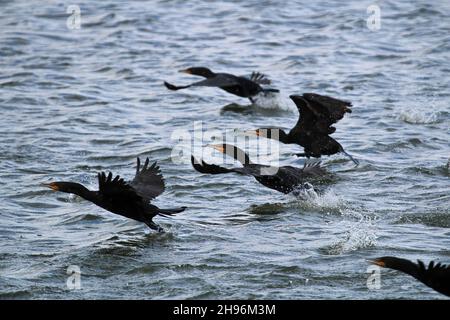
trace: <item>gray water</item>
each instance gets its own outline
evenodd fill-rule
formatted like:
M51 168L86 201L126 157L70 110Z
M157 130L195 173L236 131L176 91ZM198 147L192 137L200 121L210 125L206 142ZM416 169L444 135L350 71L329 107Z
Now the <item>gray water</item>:
M73 1L0 1L0 298L33 299L193 299L420 299L440 299L444 297L405 275L382 269L380 290L367 289L367 259L387 255L450 262L449 136L450 112L450 2L446 1L379 1L381 19L380 30L370 30L367 24L369 1L327 1L323 2L229 1ZM354 111L337 124L334 137L362 163L357 168L343 155L322 158L322 164L334 175L321 194L300 199L265 188L251 178L234 175L209 176L196 173L189 163L178 163L191 153L172 156L174 146L181 145L174 137L175 130L194 131L194 122L202 121L204 129L225 132L271 125L291 128L299 116L288 95L314 92L352 101ZM172 219L155 218L167 231L160 235L142 224L111 214L75 196L44 189L39 183L58 180L75 181L96 189L96 172L106 169L132 179L137 156L158 160L167 183L167 191L153 202L161 207L188 206L187 210ZM249 101L209 87L173 92L163 87L162 80L183 84L198 79L175 72L180 69L198 65L208 66L215 70L245 75L255 70L268 74L281 93L277 98L258 100L258 106L248 106ZM301 166L304 160L293 155L303 150L295 145L279 145L280 163ZM81 29L68 28L66 10L71 3L81 8ZM81 271L81 289L69 290L66 283L68 266L78 266ZM220 164L221 158L213 155L209 160ZM250 146L251 157L257 157L254 147Z

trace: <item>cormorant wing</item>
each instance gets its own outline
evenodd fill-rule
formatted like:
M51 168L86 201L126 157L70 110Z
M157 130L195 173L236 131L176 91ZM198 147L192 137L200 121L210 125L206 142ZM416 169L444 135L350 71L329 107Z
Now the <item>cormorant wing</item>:
M316 129L315 126L317 119L316 115L313 112L308 106L308 101L302 97L299 97L294 101L296 105L299 112L299 117L297 122L293 129L291 129L290 134L295 135L301 134L302 132L315 131L322 131ZM323 132L326 133L327 131Z
M130 183L130 184L139 195L146 201L152 200L164 192L165 186L164 180L156 161L149 167L149 158L147 158L141 170L141 165L139 157L137 158L137 163L136 174L134 178Z
M258 84L263 85L270 85L271 83L271 81L266 75L259 72L255 72L255 71L249 76L251 77L245 77L252 81Z
M433 260L428 264L428 269L422 261L418 260L419 278L423 283L434 289L439 292L450 296L450 265L446 265L439 263L435 264Z
M309 163L305 162L303 169L303 173L306 175L312 176L316 176L316 177L325 175L327 173L324 167L322 167L320 161L316 161L316 162Z
M102 172L98 174L99 192L103 197L113 199L117 201L118 199L122 199L123 202L132 201L141 201L142 197L136 193L132 186L129 185L124 179L117 175L113 180L113 176L111 172L106 176L105 172Z
M196 86L215 87L230 87L235 86L240 84L236 77L235 76L223 73L219 73L215 76L198 82L193 83L188 86Z
M315 115L319 118L324 118L328 120L330 125L337 122L344 117L345 113L350 113L353 111L349 108L353 105L349 102L326 96L313 93L304 93L303 96L307 100L308 104L307 105Z

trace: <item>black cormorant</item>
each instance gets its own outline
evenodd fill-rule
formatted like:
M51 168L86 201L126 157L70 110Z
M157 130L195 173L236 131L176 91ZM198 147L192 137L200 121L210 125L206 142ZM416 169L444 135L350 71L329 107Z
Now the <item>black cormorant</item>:
M286 194L295 191L299 191L302 189L310 189L311 187L308 181L325 175L326 171L318 163L306 165L302 168L287 166L277 167L253 163L245 152L238 147L226 144L211 145L211 147L241 162L244 167L232 168L226 168L216 165L207 163L202 160L200 164L192 155L191 160L194 169L201 173L214 174L237 173L239 174L253 176L258 182L267 187Z
M150 167L148 157L141 170L140 158L137 158L137 164L136 175L132 181L126 182L117 175L114 179L111 171L107 176L104 172L98 173L99 191L92 191L80 184L71 182L52 182L44 185L54 190L69 193L75 194L113 213L135 220L142 222L152 229L162 232L164 230L152 221L153 217L158 215L163 216L170 216L183 211L187 208L186 207L166 209L161 209L154 205L150 204L151 200L162 194L165 189L164 179L155 161Z
M419 260L415 263L409 260L405 259L387 256L370 260L371 263L381 267L393 269L403 272L412 276L427 286L444 295L450 296L450 265L445 265L440 263L430 262L427 267L423 262Z
M357 166L359 162L346 152L340 143L328 135L335 132L336 129L332 125L344 117L345 113L351 113L351 103L330 97L312 93L304 93L302 96L298 95L291 95L290 97L295 103L299 111L299 119L295 126L287 133L282 129L269 127L246 131L245 134L250 135L255 135L271 139L275 139L285 144L297 144L304 147L304 153L298 154L298 156L315 157L319 157L323 155L332 155L341 152L348 156Z
M264 88L260 85L265 84L270 84L270 80L266 78L263 74L253 72L250 78L224 73L213 73L210 69L203 67L192 67L184 70L180 70L180 72L204 77L207 79L183 86L176 86L167 82L163 82L167 88L171 90L178 90L197 86L214 87L218 87L232 94L245 98L249 98L252 103L254 102L253 97L262 92L280 92L276 89Z

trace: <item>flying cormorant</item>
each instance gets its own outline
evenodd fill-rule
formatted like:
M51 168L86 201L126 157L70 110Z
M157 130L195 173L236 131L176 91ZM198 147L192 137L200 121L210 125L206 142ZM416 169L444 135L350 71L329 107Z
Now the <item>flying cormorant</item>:
M171 90L178 90L197 86L214 87L218 87L227 92L245 98L249 98L252 103L254 103L253 97L262 92L279 92L279 90L270 88L263 88L261 84L270 84L271 82L262 73L253 72L250 78L224 73L215 73L205 67L192 67L178 71L181 72L206 78L205 80L200 81L184 86L177 86L164 81L164 83L167 88Z
M327 173L318 163L306 165L302 168L287 166L277 167L253 163L245 152L238 147L226 144L210 145L215 149L239 161L244 167L230 168L226 168L216 165L207 163L202 160L200 164L192 155L190 160L195 170L201 173L216 174L237 173L243 175L253 176L258 182L267 187L286 194L295 191L299 191L303 189L309 189L312 187L308 182L309 180L323 176Z
M298 154L298 156L315 157L319 157L323 155L332 155L341 152L348 156L357 166L359 162L346 152L340 143L328 135L335 132L336 129L332 125L344 117L345 113L351 113L351 103L330 97L312 93L304 93L302 96L298 95L291 95L290 97L295 103L299 111L299 119L295 126L287 134L282 128L267 127L254 130L245 131L245 135L255 135L271 139L275 139L285 144L297 144L304 147L304 153Z
M415 263L410 260L387 256L385 257L377 258L369 261L373 264L386 268L397 270L403 272L412 276L427 286L444 295L450 296L450 265L446 265L432 261L426 266L423 262L419 260Z
M114 179L111 171L107 176L104 172L98 173L99 191L92 191L80 184L72 182L52 182L44 185L54 190L69 193L75 194L113 213L135 220L142 222L152 229L162 232L164 230L152 221L153 217L158 215L163 216L170 216L183 211L187 208L186 207L166 209L161 209L149 202L161 194L165 189L165 183L159 167L155 161L150 167L148 157L141 170L140 158L137 158L137 164L136 175L132 181L126 182L117 175Z

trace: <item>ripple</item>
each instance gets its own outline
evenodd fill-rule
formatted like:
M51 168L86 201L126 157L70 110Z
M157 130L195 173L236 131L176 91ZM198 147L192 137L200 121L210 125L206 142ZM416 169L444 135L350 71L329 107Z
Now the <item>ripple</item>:
M408 214L404 215L397 220L397 223L404 224L402 223L415 224L422 224L433 227L450 228L450 218L449 220L450 213L447 208L441 211L435 212L428 212L422 215Z

